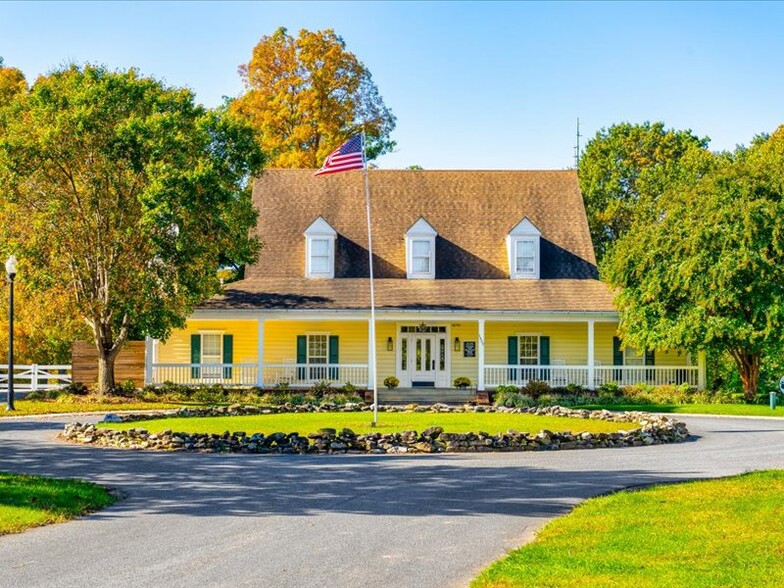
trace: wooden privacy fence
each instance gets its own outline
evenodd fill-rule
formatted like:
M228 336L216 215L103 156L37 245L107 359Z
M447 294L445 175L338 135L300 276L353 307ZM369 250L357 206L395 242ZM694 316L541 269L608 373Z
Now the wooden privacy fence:
M71 365L40 365L34 364L32 365L15 365L13 376L14 388L15 392L26 392L59 388L71 384ZM8 365L0 365L0 390L7 391L9 382Z
M145 384L145 341L129 341L119 353L115 361L115 382L119 385L129 380L133 381L135 386L141 389ZM97 383L98 373L98 354L94 344L83 341L75 341L72 347L72 372L73 382L80 382L89 386Z

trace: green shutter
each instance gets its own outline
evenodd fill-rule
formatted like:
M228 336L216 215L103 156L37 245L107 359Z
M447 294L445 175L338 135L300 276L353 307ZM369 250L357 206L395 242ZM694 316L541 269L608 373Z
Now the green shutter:
M223 353L222 362L225 364L233 364L233 335L227 334L223 334ZM232 377L232 367L224 367L223 372L223 378L230 380Z
M617 337L613 337L613 365L622 366L624 362L624 357L620 339ZM622 382L622 374L621 370L613 370L613 379L617 382Z
M623 365L624 361L623 352L621 345L620 339L617 337L613 337L613 365Z
M201 334L191 334L191 364L201 364ZM191 367L191 379L200 379L200 367Z
M328 341L328 364L339 364L339 337L335 335L330 335ZM335 381L339 379L339 368L334 367L329 369L329 379Z
M649 349L645 351L645 365L648 366L654 366L655 364L655 352L653 349Z
M508 365L515 365L519 364L518 337L516 336L508 336ZM508 378L511 383L518 380L517 375L518 369L510 369L508 372Z
M550 365L550 336L539 336L539 365ZM540 379L548 382L550 378L550 370L541 370Z
M297 338L297 364L303 364L307 363L307 337L304 335L298 335ZM298 379L305 379L305 367L298 367Z

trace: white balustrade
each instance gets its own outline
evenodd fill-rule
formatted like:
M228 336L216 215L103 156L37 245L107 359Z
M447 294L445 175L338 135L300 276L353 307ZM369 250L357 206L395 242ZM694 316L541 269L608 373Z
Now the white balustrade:
M220 385L226 387L247 387L256 386L258 369L257 364L217 364L193 364L153 363L152 368L152 384L160 384L167 382L185 385Z
M305 364L283 363L281 364L263 364L263 380L265 387L269 388L280 385L296 388L307 388L318 382L326 381L335 386L342 386L349 382L360 388L365 388L368 376L368 368L366 364ZM215 384L228 387L247 387L256 386L258 381L258 364L189 364L155 363L152 367L152 384L160 384L167 382L185 385L211 385Z
M595 382L589 383L588 366L550 365L486 365L485 370L485 385L489 390L501 385L510 385L523 386L532 380L546 381L551 387L564 387L570 384L590 388L597 388L604 384L613 382L621 386L637 384L660 385L685 383L697 387L698 377L698 367L694 366L675 367L665 366L594 366Z
M330 382L334 386L342 386L349 382L360 389L366 387L368 380L368 364L304 364L285 363L281 364L264 364L264 380L266 387L285 386L296 388L309 387L316 383L324 381Z

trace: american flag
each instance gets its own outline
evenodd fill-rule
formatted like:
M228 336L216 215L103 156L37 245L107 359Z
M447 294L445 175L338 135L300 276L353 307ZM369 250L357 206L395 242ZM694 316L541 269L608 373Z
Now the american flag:
M327 156L323 165L314 175L323 175L356 169L364 169L364 165L362 149L362 135L356 135L347 141L337 149Z

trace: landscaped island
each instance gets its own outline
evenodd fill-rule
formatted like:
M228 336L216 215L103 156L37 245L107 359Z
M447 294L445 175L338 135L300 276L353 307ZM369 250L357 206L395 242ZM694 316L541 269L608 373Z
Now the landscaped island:
M174 415L147 415L107 416L107 422L98 425L73 423L66 426L62 437L68 441L131 449L172 450L260 453L424 453L478 451L523 451L638 446L682 441L689 437L685 425L666 417L641 413L617 413L569 409L561 407L531 408L484 407L468 405L453 407L437 404L427 407L380 407L379 425L372 427L367 405L266 407L244 406L181 409ZM137 425L140 420L146 421L146 429Z

